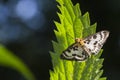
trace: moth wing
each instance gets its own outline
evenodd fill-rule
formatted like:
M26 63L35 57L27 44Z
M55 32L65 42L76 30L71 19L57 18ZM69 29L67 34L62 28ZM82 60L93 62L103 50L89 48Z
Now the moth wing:
M83 61L87 59L88 57L87 53L86 53L82 47L81 47L79 43L75 43L69 47L64 51L63 52L61 55L62 60L63 59L70 60Z
M97 33L85 38L84 41L84 46L87 50L89 54L92 53L97 54L100 50L106 41L109 35L109 31L103 30L104 31L97 32Z

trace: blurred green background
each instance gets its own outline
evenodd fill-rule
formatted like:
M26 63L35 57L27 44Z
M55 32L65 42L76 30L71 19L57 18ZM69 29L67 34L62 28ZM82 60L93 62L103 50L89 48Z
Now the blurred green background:
M5 45L7 49L11 51L17 56L24 61L24 62L31 70L34 73L38 80L49 80L49 69L52 69L52 65L51 60L49 53L49 51L53 49L52 48L51 40L55 40L53 29L55 29L55 24L54 26L53 20L55 20L59 21L56 11L58 11L57 6L56 8L57 3L53 0L0 0L0 40L1 44ZM79 3L83 14L88 11L90 13L91 23L92 24L96 22L97 22L97 31L104 30L109 30L110 32L110 36L107 41L103 48L104 48L104 51L102 57L106 58L105 59L103 66L104 71L104 75L102 76L107 76L108 80L120 80L120 0L72 0L74 4ZM10 68L6 67L0 66L0 79L3 80L25 80L25 78L18 72Z

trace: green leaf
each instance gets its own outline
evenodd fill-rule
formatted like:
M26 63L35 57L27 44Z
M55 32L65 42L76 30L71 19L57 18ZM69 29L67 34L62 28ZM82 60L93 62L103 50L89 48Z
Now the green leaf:
M106 78L101 78L101 76L103 72L101 69L103 65L102 64L104 59L101 59L100 57L102 53L103 50L100 51L98 55L93 55L88 59L85 61L81 62L65 60L60 59L60 54L72 44L75 42L75 38L83 38L87 36L95 33L96 31L96 29L97 23L96 23L92 25L90 23L90 19L88 11L87 13L85 13L82 17L81 11L79 7L80 7L78 3L74 6L71 1L72 0L57 0L57 1L59 4L57 6L60 11L61 12L57 12L58 16L60 20L60 22L54 21L55 24L57 28L57 30L54 30L54 31L57 41L52 41L54 51L50 53L52 60L53 67L53 71L50 70L50 80L106 80Z
M10 68L11 68L18 71L20 73L27 79L25 80L35 80L35 78L31 72L28 68L29 67L25 67L27 66L16 56L11 52L6 49L6 48L1 45L0 46L0 66L4 66Z

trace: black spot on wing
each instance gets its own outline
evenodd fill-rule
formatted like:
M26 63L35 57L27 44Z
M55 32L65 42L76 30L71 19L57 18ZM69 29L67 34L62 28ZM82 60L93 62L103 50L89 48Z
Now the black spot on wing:
M72 54L72 56L76 56L76 54Z
M100 48L104 45L103 44L98 43L98 48Z
M86 43L86 41L83 42Z
M104 31L102 32L105 34L108 32Z
M110 33L108 31L103 31L104 37L104 38Z
M95 45L94 44L94 49L92 50L95 50L97 46Z
M93 39L96 39L98 37L95 35L93 35Z
M91 40L89 39L86 40L87 44L89 44Z
M61 55L64 56L62 55L67 56L69 56L65 53L67 52L65 50Z
M94 44L95 45L99 42L97 41L95 41Z
M74 46L73 48L74 52L76 50L78 50L78 46Z
M90 51L91 53L91 49L87 49Z
M69 48L65 51L70 52L71 52L71 48L70 50Z
M74 57L74 60L77 61L86 61L84 60L88 59L89 55L85 52L83 50L82 56L78 55L75 55L78 57Z
M101 40L103 37L100 31L100 36Z
M69 52L70 54L71 50L75 50L73 51L78 50L78 45L74 46L76 44L73 44L67 48L64 52Z

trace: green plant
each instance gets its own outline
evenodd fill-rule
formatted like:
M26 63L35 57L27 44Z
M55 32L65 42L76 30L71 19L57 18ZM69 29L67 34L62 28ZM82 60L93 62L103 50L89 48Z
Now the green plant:
M98 55L92 55L87 61L79 62L63 60L60 59L60 54L69 46L73 43L75 42L73 38L83 38L87 36L96 32L96 23L92 25L90 25L90 20L88 11L87 13L86 13L82 16L81 10L79 8L79 4L77 4L74 6L70 0L57 0L58 3L60 3L56 6L59 8L60 12L57 12L58 16L59 16L60 22L54 21L55 24L57 28L57 30L54 30L57 41L58 42L52 41L54 52L50 52L51 57L52 57L53 70L54 71L50 70L50 80L106 80L106 78L105 77L101 78L101 76L103 72L103 70L101 70L102 65L103 61L104 60L99 58L102 53L102 50L100 51Z
M27 80L35 80L35 78L33 74L32 73L24 63L16 56L11 52L6 49L3 45L0 45L0 66L2 66L14 69L15 70L22 74L26 79Z

